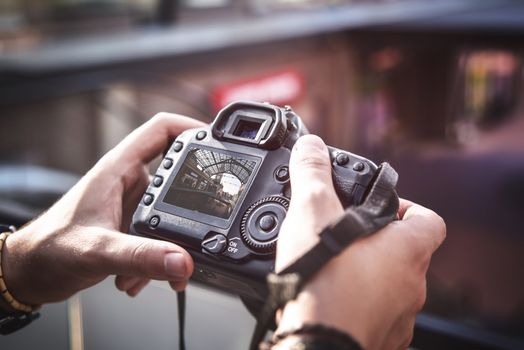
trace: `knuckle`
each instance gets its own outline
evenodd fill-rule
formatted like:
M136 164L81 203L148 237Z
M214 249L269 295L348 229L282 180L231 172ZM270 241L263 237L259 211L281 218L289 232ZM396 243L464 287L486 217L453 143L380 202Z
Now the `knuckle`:
M72 262L72 268L81 276L89 278L100 274L100 266L103 265L104 254L102 252L107 249L89 229L74 228L82 233L59 242L60 245L64 246L68 246L69 253L75 257ZM70 243L74 241L74 244Z
M424 292L418 294L416 299L415 302L415 312L420 312L426 303L426 293L424 289Z
M165 112L160 112L156 114L150 119L149 124L150 125L155 128L161 128L163 124L167 124L173 121L173 114L172 114Z
M408 349L413 340L414 334L415 322L416 314L408 314L404 316L402 321L404 324L400 330L398 346L394 347L397 349L402 350Z
M433 253L443 242L446 236L446 224L443 218L436 213L432 210L424 207L419 207L419 216L422 220L418 221L418 225L417 226L419 230L423 230L429 234L431 242L431 253Z
M160 122L168 118L169 114L170 113L164 112L157 112L151 119L151 121L154 123Z
M93 239L88 235L84 236L86 237L81 237L81 244L76 248L79 255L82 256L90 261L97 259L99 254L98 253L102 248L102 244Z
M447 234L447 229L446 224L443 218L437 214L435 214L436 216L436 224L438 235L439 233L440 242L442 242L445 238Z
M417 313L421 311L425 304L426 300L426 287L425 282L419 289L419 290L414 301L414 309L415 313Z
M125 286L123 278L120 277L122 276L117 276L117 278L115 278L115 285L117 289L121 291L125 291Z
M183 118L181 115L167 112L158 112L151 118L151 122L154 125L168 123L172 123L175 119L179 119Z
M307 201L319 203L326 202L331 195L332 189L329 185L324 182L320 181L313 181L309 183L308 188L304 189L301 193L302 198Z
M146 264L147 254L151 247L151 243L146 241L140 241L134 248L131 253L130 257L130 261L131 267L137 271L143 272Z
M297 161L299 165L303 168L310 169L316 169L326 171L331 169L330 164L326 155L319 153L310 153L308 154L302 154L298 157Z
M427 209L429 213L428 217L429 217L430 221L429 223L435 238L435 245L434 249L438 248L442 243L444 240L446 236L446 224L443 218L432 210Z

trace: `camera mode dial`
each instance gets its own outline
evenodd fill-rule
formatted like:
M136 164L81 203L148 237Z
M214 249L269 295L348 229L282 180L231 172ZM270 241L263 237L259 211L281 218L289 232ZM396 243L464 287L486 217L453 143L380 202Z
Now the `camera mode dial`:
M263 253L269 253L273 251L276 245L277 236L289 206L289 201L287 198L278 196L271 196L260 200L251 205L244 215L241 222L241 236L246 245L256 252Z

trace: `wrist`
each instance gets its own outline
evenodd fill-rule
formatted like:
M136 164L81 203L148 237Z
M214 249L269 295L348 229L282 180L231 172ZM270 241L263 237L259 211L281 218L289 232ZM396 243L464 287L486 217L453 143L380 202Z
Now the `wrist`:
M23 231L19 231L5 238L2 246L0 263L2 272L3 286L7 292L2 295L3 307L6 310L14 310L28 312L39 307L30 299L30 288L28 284L28 274L24 273L25 259L28 254L28 242L26 242Z
M359 315L349 314L340 309L340 306L332 305L327 301L331 299L327 293L327 297L322 297L315 291L306 286L302 292L300 292L296 299L287 303L282 312L275 334L282 334L288 332L292 329L296 329L308 324L321 325L334 328L351 335L364 349L369 349L371 342L370 333L367 326L366 318Z
M272 341L263 343L260 349L265 350L271 348L272 350L287 349L321 350L321 349L344 350L362 350L361 346L352 336L345 332L333 327L329 327L321 324L306 324L283 333L275 333Z

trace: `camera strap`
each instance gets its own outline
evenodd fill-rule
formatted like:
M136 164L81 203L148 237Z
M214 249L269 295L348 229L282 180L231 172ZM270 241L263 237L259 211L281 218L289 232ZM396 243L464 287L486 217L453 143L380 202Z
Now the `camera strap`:
M178 322L179 326L179 350L185 350L185 317L186 299L186 295L185 290L181 290L183 291L177 292Z
M398 179L398 173L387 163L382 163L377 171L376 177L366 198L360 206L351 206L346 209L344 214L338 221L324 229L319 235L320 239L316 245L278 274L271 274L267 277L269 292L269 296L260 314L251 340L250 349L254 350L258 349L258 345L264 338L268 329L274 324L276 311L284 306L289 300L294 300L302 288L312 276L316 274L329 260L337 255L356 239L370 235L378 231L392 221L396 219L399 207L399 199L395 189Z

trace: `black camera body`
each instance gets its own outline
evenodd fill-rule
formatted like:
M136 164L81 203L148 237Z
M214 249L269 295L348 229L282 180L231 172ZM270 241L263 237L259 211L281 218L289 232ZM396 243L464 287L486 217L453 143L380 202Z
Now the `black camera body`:
M131 233L171 241L187 249L195 261L195 270L191 279L239 295L244 299L261 300L267 297L266 275L274 270L275 248L279 230L285 217L291 195L288 166L291 150L296 140L307 132L300 119L289 107L281 108L270 104L240 101L233 103L221 110L212 124L201 128L187 130L178 137L169 149L141 201L133 217ZM377 171L377 166L369 160L346 151L328 146L332 163L333 179L339 198L345 207L362 203Z

